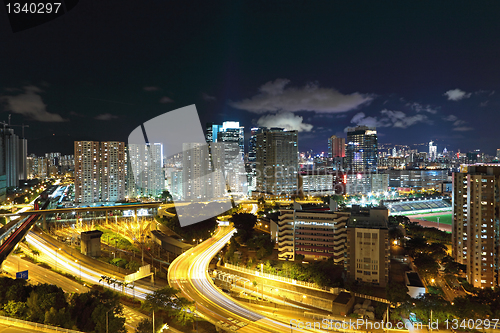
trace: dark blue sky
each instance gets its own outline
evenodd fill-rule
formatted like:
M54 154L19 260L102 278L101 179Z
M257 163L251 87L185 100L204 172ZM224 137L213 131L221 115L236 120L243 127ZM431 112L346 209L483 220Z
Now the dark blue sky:
M500 3L496 1L264 1L222 1L215 5L210 2L170 1L81 1L74 9L55 21L18 33L12 33L2 8L0 24L0 119L6 120L9 111L13 122L30 124L26 130L30 152L61 151L68 154L67 146L51 140L45 148L42 139L53 134L66 141L76 138L126 141L129 133L141 123L168 111L195 103L203 123L210 121L238 120L247 128L258 124L272 126L286 125L301 130L298 149L326 150L326 138L332 134L343 135L346 127L360 124L377 125L380 143L409 144L436 140L440 149L468 151L478 148L492 155L500 145L499 127L500 81Z

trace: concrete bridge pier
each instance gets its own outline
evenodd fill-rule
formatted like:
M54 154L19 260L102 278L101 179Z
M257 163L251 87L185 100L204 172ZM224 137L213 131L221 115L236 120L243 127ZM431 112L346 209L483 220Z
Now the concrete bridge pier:
M42 214L43 219L42 222L42 228L43 230L47 230L46 214Z

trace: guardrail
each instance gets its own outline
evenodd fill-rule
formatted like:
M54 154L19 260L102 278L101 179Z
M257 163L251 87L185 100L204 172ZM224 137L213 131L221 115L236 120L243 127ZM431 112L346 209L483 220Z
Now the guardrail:
M274 275L267 273L262 273L256 270L253 270L242 267L236 266L231 264L225 263L224 266L226 268L235 270L265 278L300 286L312 289L328 292L334 294L338 294L340 288L333 288L321 287L314 283L307 282L303 281L300 281L293 279L285 277Z
M322 291L337 295L341 292L346 292L351 293L343 288L333 288L321 287L313 283L299 281L285 277L278 276L266 273L262 273L258 271L245 268L226 263L224 263L224 267L233 270L261 277L294 285L305 287L311 289ZM390 302L386 299L369 295L354 293L354 296L371 300L383 303L390 304Z
M6 324L18 327L42 330L48 332L53 332L76 333L83 333L80 331L78 331L57 327L43 324L32 322L22 320L8 317L0 316L0 324Z

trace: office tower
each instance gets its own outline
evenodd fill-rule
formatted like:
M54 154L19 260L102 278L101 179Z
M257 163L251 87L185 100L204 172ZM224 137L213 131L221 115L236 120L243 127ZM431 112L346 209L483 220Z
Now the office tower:
M499 243L500 197L499 193L500 187L500 164L483 164L481 165L462 165L460 171L453 174L452 184L453 188L452 197L453 216L452 227L452 251L455 261L467 265L467 281L476 288L499 287L499 266L500 262Z
M219 130L222 126L221 125L217 125L213 123L207 123L206 128L206 139L207 143L213 142L217 142L218 134Z
M100 153L100 144L96 141L75 141L74 146L75 170L75 202L80 203L91 203L100 201Z
M247 177L244 168L244 127L240 127L238 122L228 121L230 122L224 122L217 135L217 141L224 149L223 151L219 151L219 154L224 153L217 158L224 157L223 171L224 171L225 180L232 194L247 194ZM214 164L215 170L219 169ZM212 156L214 159L214 153L212 150Z
M371 181L371 192L374 193L382 193L388 190L389 184L389 175L387 174L382 174L378 173L376 174L372 174L370 175Z
M160 196L165 188L165 178L163 170L163 143L149 143L147 144L130 144L128 147L128 166L127 170L129 174L128 189L128 195L134 197L156 197Z
M371 172L373 173L377 171L377 158L378 152L377 133L375 128L364 126L356 126L358 127L348 129L347 136L346 158L349 171L354 172Z
M7 124L3 123L3 128L0 128L0 200L6 200L6 191L8 187L15 187L19 186L19 179L27 179L27 140L23 138L19 138L14 132L12 128L7 127Z
M257 134L266 128L260 127L255 127L251 128L249 141L248 148L248 157L247 172L248 186L249 192L256 190L256 172L257 150Z
M435 169L431 170L421 169L407 169L405 170L386 170L382 172L389 175L389 187L396 188L412 188L416 190L439 188L442 183L448 180L448 169Z
M239 151L242 156L244 155L244 127L239 125L239 122L231 121L225 121L219 129L217 136L217 142L230 142L238 144Z
M328 158L343 157L345 157L345 138L340 138L334 135L332 135L328 140Z
M385 287L388 281L390 257L390 250L388 230L388 210L384 207L368 208L364 208L354 205L351 211L351 215L347 223L346 261L345 266L347 274L350 279L373 284L381 287Z
M349 218L350 212L336 212L333 206L329 211L312 209L306 210L295 202L293 209L288 209L280 210L278 240L278 247L279 251L278 258L281 260L297 260L300 258L303 260L322 260L331 259L336 263L343 263L344 259L346 236L346 224Z
M435 143L432 141L430 141L429 144L429 160L431 161L435 161L437 158L437 146L433 144Z
M345 138L340 138L334 135L328 139L328 158L332 160L333 164L335 170L343 171L345 156Z
M100 167L101 187L100 201L113 202L124 200L126 195L126 182L125 184L126 172L125 143L123 142L118 142L112 141L110 142L101 142L100 149L100 155L101 163Z
M256 191L264 195L287 196L297 193L298 152L297 139L297 131L289 131L279 128L270 128L257 133L257 148L256 164L257 182Z
M500 149L497 149L496 154L497 159L500 159Z

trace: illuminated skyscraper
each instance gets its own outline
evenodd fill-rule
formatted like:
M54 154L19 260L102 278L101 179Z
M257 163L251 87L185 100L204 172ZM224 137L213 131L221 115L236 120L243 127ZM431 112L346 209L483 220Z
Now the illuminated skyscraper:
M328 158L332 160L335 170L343 170L344 165L345 153L345 138L340 138L334 135L328 139Z
M429 144L429 160L431 161L435 161L437 158L437 146L436 144L435 146L433 141L430 141Z
M290 195L295 194L298 189L298 160L297 131L289 131L279 128L266 129L257 134L257 153L256 160L257 182L256 191L264 194L277 195Z
M248 147L248 154L247 173L248 185L249 191L256 191L256 172L257 150L257 134L266 129L262 127L255 127L251 129Z
M328 158L345 157L345 138L341 138L334 135L332 135L328 140Z
M371 172L373 173L377 171L377 156L378 152L377 133L375 128L364 126L356 126L358 127L348 129L347 136L347 142L346 155L348 171L355 172Z

